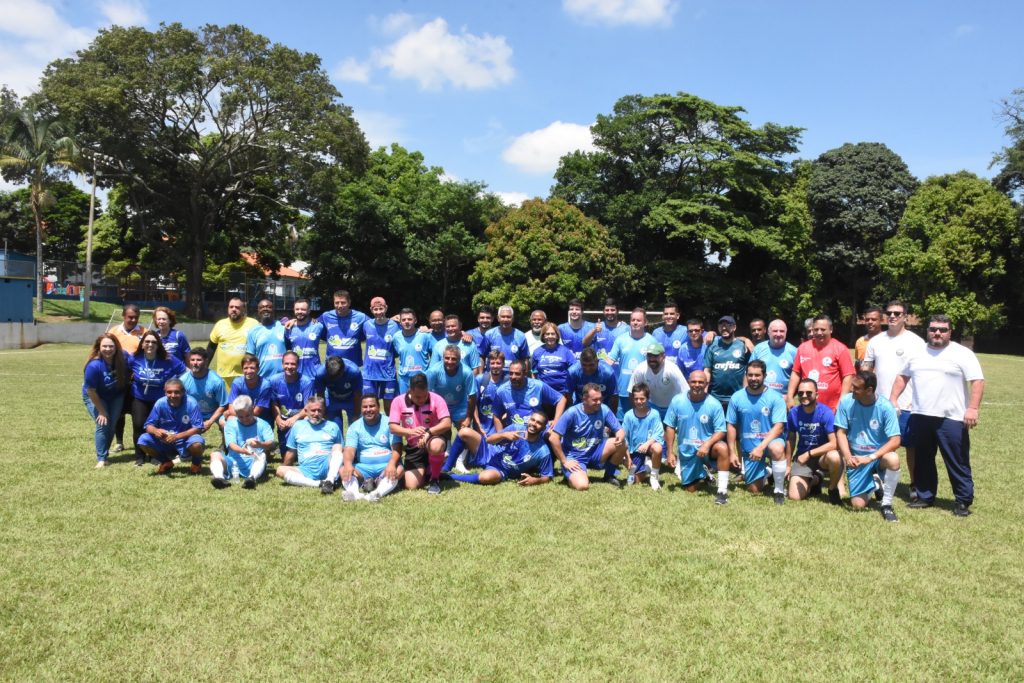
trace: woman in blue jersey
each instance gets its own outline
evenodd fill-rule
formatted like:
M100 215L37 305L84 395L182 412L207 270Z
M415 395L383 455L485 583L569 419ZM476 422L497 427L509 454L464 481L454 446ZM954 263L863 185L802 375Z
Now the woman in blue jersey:
M97 469L107 466L109 450L114 434L114 428L121 411L130 375L127 361L116 336L106 333L95 340L83 372L82 398L86 408L95 423L95 432L94 437L97 463Z
M178 377L187 371L185 365L175 357L169 356L163 346L159 333L154 330L147 330L140 341L138 350L131 358L132 382L132 398L133 440L136 444L136 467L144 464L143 452L138 446L138 440L144 430L144 425L156 401L164 396L164 383L169 379Z
M168 307L161 306L154 309L154 325L160 336L162 344L168 355L178 358L183 364L187 362L190 346L186 336L175 328L177 322L175 313Z
M569 370L576 361L575 354L567 347L561 343L561 337L557 326L551 322L547 322L541 328L540 337L543 344L534 351L531 360L531 366L535 377L563 396L568 396L569 390Z

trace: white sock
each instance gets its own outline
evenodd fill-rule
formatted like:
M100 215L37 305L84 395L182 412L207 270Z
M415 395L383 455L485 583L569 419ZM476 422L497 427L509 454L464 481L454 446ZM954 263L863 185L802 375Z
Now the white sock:
M455 469L465 469L467 451L463 450L458 456L455 466Z
M225 474L224 463L220 458L212 457L210 461L209 467L212 477L216 479L223 479Z
M250 477L254 479L258 479L263 476L266 468L266 455L260 455L255 457L250 468Z
M330 457L327 476L327 479L333 482L338 480L343 460L343 454L335 451Z
M718 487L717 489L719 493L727 493L728 489L729 475L729 470L719 470L717 474L718 482Z
M343 488L348 492L357 497L360 495L359 488L359 481L357 477L353 476L348 480L343 483Z
M286 484L315 488L319 488L319 482L311 479L297 471L290 471L285 474L284 480Z
M390 479L382 476L379 480L374 492L376 496L381 498L387 495L395 489L398 485L398 479Z
M896 488L900 478L900 469L890 470L886 469L884 473L883 478L883 494L881 504L883 506L891 506Z
M774 493L784 493L785 491L784 487L786 467L786 460L781 460L777 461L773 460L771 463L771 470L774 483Z
M682 473L681 458L677 458L677 463L674 469L675 474L682 484Z

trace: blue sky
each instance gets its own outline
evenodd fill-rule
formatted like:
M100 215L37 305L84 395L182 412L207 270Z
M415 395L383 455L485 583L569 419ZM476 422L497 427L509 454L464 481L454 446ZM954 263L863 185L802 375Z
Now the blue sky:
M998 115L999 101L1024 85L1024 63L1017 47L1024 18L1024 2L834 2L638 0L351 1L292 0L288 2L97 0L0 0L0 80L23 94L34 88L44 64L86 45L99 27L115 23L155 28L163 21L189 25L240 23L292 48L317 53L374 146L394 141L423 153L428 164L442 166L451 177L481 181L510 200L547 195L559 155L589 145L587 127L622 95L686 92L723 104L742 106L753 125L769 122L804 127L800 156L807 159L847 142L883 142L900 155L919 178L965 169L990 178L989 161L1006 142Z

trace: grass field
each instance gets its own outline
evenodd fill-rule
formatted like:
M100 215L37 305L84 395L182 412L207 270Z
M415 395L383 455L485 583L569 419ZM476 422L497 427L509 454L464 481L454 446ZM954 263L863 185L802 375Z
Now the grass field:
M115 322L121 322L120 312L121 305L105 302L91 301L88 321L82 317L82 302L77 300L66 300L44 299L42 316L34 311L35 299L33 299L33 309L35 318L40 321L51 322L101 322L106 323L111 320L112 313L116 313ZM180 312L176 316L178 323L195 322L203 322L192 319ZM151 315L147 315L139 322L147 326L152 323Z
M207 477L157 476L122 457L106 470L94 471L90 422L78 396L86 347L53 345L31 351L0 351L0 409L7 432L0 455L0 680L262 680L266 679L419 680L790 680L1011 681L1024 679L1024 507L1018 487L1016 420L1023 408L1024 358L982 356L989 383L972 447L978 498L969 519L953 518L948 483L941 479L939 507L907 511L905 486L895 507L902 521L887 526L876 511L857 513L815 501L775 507L769 497L733 492L729 506L715 508L708 493L687 494L671 484L658 493L641 486L619 492L597 484L587 493L573 493L562 485L447 488L441 497L402 491L378 505L351 503L267 481L254 490L213 490Z

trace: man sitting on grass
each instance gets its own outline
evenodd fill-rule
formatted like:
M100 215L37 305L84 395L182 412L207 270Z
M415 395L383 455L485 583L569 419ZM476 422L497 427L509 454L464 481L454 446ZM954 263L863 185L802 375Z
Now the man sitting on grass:
M536 410L528 417L525 432L519 425L511 425L503 431L493 433L485 438L473 428L460 429L458 435L468 452L467 464L485 468L478 474L450 474L451 479L471 484L494 485L513 478L521 487L548 483L554 476L550 447L544 433L548 420L544 411Z
M626 459L625 434L614 414L602 401L602 392L597 384L587 384L582 391L583 401L565 412L552 430L550 441L552 451L561 464L564 477L573 489L584 491L589 489L590 482L587 468L604 469L603 481L621 489L623 483L615 477L617 468ZM612 438L605 437L606 428L615 434Z
M164 383L164 397L157 400L144 425L144 432L140 437L137 445L145 455L158 461L157 474L168 474L173 469L175 457L183 459L187 455L191 461L191 472L196 475L200 471L205 442L202 436L203 422L202 415L197 402L186 394L182 380L171 378Z
M335 422L326 420L326 408L324 399L314 395L306 403L304 410L305 418L298 421L289 429L286 444L285 462L295 462L297 455L298 466L282 465L277 468L276 475L287 484L314 488L319 487L326 493L332 493L342 463L343 453L341 430Z
M343 488L342 499L348 502L362 499L377 502L397 487L404 472L400 463L400 449L396 447L400 441L392 436L388 422L381 419L378 397L371 394L363 394L360 406L362 417L350 425L345 438L344 459L340 475ZM372 489L365 495L360 492L361 484Z
M272 451L278 446L274 439L273 428L264 420L255 416L255 411L252 399L247 395L238 395L231 405L235 417L228 418L225 427L224 439L226 445L225 452L212 451L210 466L213 487L221 489L230 485L229 479L243 477L243 489L254 489L257 481L265 473L267 453Z

